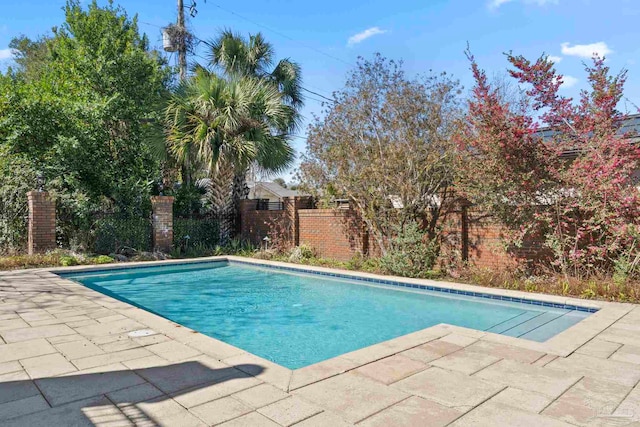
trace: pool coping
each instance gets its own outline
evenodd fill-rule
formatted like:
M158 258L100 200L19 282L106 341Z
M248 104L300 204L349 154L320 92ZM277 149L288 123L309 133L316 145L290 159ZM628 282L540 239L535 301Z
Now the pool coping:
M186 260L173 260L51 268L20 270L25 273L35 273L53 280L58 284L74 292L103 299L120 308L125 315L146 325L157 332L162 333L177 341L206 353L225 363L256 363L267 368L255 376L285 391L291 391L351 370L452 334L504 344L563 357L567 356L602 332L634 308L632 304L585 300L552 295L484 287L451 282L415 279L358 272L233 256L216 256ZM429 288L447 289L452 293L467 295L483 294L492 299L512 301L517 300L528 300L555 305L582 307L598 311L544 342L538 342L446 324L440 324L351 352L305 367L292 370L224 342L200 333L163 317L91 289L57 274L160 266L164 265L204 263L222 261L267 266L276 268L384 284L395 282ZM0 281L5 273L17 274L15 270L0 273Z

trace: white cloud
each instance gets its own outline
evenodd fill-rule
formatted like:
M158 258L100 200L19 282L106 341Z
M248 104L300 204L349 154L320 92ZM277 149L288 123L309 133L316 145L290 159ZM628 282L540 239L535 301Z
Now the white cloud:
M561 78L563 82L561 86L562 89L565 89L570 88L576 85L579 81L578 79L572 76L568 75L565 75L561 77Z
M9 48L5 49L0 49L0 60L10 59L13 58L13 50Z
M490 9L496 9L500 7L502 5L506 3L513 1L514 0L491 0L488 5Z
M548 4L557 4L559 0L519 0L526 4L534 4L540 6L544 6ZM516 0L490 0L487 6L491 9L496 9L505 4L512 2Z
M562 54L572 56L576 56L584 58L591 58L594 54L598 54L600 57L605 56L613 52L607 45L605 42L599 42L588 44L582 44L584 45L577 44L572 46L567 42L561 44L561 50Z
M378 27L372 27L365 30L350 37L347 44L348 46L352 46L361 42L373 36L386 33L388 30L383 30Z
M552 62L556 64L560 62L561 62L562 58L563 57L550 55L546 57L548 58L547 59Z

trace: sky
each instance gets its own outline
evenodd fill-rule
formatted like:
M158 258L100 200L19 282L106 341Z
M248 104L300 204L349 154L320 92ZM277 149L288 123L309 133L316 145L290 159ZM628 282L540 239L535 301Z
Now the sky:
M319 2L284 0L228 2L213 0L195 0L198 14L188 20L189 27L198 38L205 40L213 38L223 29L231 29L245 35L261 32L274 46L277 58L289 58L302 66L303 87L320 95L305 92L307 96L303 113L305 121L293 143L298 155L304 151L306 129L313 116L322 113L322 96L331 97L332 92L342 88L348 73L355 65L359 57L371 58L376 51L389 58L402 60L409 76L421 73L445 71L458 79L468 91L473 83L464 51L468 43L479 64L490 75L504 73L508 66L504 53L510 51L534 60L544 53L553 58L557 69L564 77L563 95L575 97L587 86L583 63L595 52L606 55L607 63L615 73L625 68L628 72L625 100L619 107L635 112L640 102L640 0L373 0L326 0ZM12 62L8 45L12 37L22 34L32 37L49 34L53 26L58 26L64 21L63 0L31 0L25 3L8 0L0 0L0 71ZM138 14L140 30L148 35L152 45L162 48L161 27L176 21L176 0L115 0L131 15ZM200 45L190 60L204 63L206 45ZM282 176L290 181L294 175L293 169ZM168 58L174 64L177 58L173 55ZM193 1L183 0L188 7Z

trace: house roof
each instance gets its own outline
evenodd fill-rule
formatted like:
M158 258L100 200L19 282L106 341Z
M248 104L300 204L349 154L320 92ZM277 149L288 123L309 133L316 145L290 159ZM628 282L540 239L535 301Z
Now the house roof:
M640 114L631 114L624 117L617 132L617 134L628 139L631 144L637 144L640 140L639 136L640 134ZM544 140L549 140L561 132L560 131L547 127L542 127L534 134L540 136ZM563 152L560 157L572 159L577 157L581 153L581 148L576 148L572 149L568 149Z
M272 193L281 198L286 197L293 197L303 195L296 190L287 189L276 183L272 182L248 182L247 184L250 189L257 189L261 188L266 190Z

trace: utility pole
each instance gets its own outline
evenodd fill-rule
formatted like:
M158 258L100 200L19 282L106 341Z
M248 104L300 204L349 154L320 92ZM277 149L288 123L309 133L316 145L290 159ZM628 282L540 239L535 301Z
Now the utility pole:
M177 0L178 13L177 18L177 24L179 37L178 44L178 54L179 76L180 82L184 82L186 79L187 64L186 53L187 48L186 43L187 34L185 26L184 7L183 0ZM183 182L186 186L190 186L191 182L191 174L189 168L189 160L187 156L181 168L181 173Z
M179 77L180 81L184 81L186 78L187 65L186 52L187 47L186 44L186 33L184 11L184 7L183 0L178 0L177 3L178 9L177 26L179 31L180 37L178 49Z

